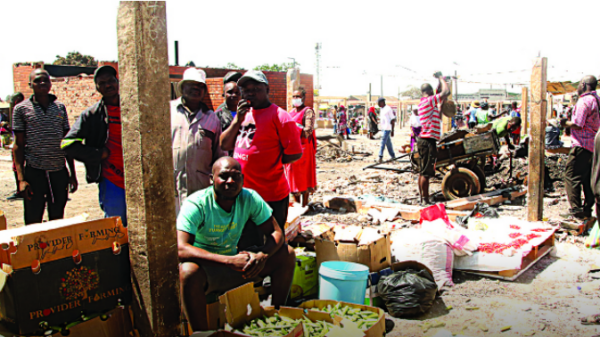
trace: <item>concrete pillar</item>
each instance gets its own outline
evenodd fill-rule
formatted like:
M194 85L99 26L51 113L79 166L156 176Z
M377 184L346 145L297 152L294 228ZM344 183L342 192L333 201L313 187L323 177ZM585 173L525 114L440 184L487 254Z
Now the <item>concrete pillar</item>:
M170 91L166 21L166 1L121 2L119 7L117 20L122 121L122 133L130 251L134 297L133 307L136 327L142 336L172 337L177 335L180 318L177 245L175 224L176 216L170 123L165 124L170 118Z

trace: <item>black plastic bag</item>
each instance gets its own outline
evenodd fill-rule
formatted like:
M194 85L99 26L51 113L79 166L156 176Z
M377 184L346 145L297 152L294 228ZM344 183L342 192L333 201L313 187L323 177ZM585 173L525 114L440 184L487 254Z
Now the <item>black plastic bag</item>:
M497 211L489 206L488 204L484 203L477 203L472 211L468 215L460 217L456 217L456 221L461 227L467 228L468 220L473 217L478 218L499 218Z
M384 300L387 308L390 314L395 317L413 316L425 313L431 309L437 293L437 286L431 273L425 269L419 271L411 268L399 271L387 276L383 276L377 286L380 297Z

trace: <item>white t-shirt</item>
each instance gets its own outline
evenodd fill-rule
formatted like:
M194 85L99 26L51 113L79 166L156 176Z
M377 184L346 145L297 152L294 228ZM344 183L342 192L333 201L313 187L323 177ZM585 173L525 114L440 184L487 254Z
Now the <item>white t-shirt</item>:
M386 105L382 109L381 107L380 116L381 116L380 123L380 129L383 131L390 131L392 130L392 126L391 121L395 119L395 115L392 108L391 107Z
M410 126L413 127L418 128L416 127L421 127L420 117L417 115L412 114L410 117Z

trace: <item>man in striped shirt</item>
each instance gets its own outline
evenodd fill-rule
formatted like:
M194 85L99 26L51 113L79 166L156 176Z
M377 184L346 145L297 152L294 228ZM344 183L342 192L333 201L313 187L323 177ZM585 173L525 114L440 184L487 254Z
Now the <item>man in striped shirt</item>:
M450 94L450 90L447 83L443 78L441 72L437 72L433 75L439 80L442 91L435 95L432 86L426 83L421 86L422 97L418 109L422 129L417 141L417 148L419 156L419 178L418 182L421 199L421 204L429 204L429 179L435 176L435 163L437 159L437 142L441 137L441 116L438 107L441 101L447 98Z
M60 147L62 139L69 130L69 123L65 106L49 93L52 86L48 72L42 69L36 69L29 76L29 85L33 90L34 94L29 98L16 106L13 115L13 128L16 140L13 150L20 190L24 197L24 216L26 225L42 222L44 211L47 203L49 220L63 219L68 195L68 186L73 194L77 189L77 181L73 159L67 157ZM65 158L70 166L68 171L65 166Z

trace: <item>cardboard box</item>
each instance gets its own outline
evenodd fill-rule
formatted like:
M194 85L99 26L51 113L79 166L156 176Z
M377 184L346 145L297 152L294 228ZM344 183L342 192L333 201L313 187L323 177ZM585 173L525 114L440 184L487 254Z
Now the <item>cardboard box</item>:
M286 239L288 242L294 239L300 231L301 229L300 223L301 217L308 209L308 207L301 207L300 205L296 205L288 208L288 215L286 220L286 224L284 226L284 231Z
M385 236L380 239L367 245L359 246L354 243L335 243L335 242L318 238L315 239L315 248L317 255L317 264L319 268L321 263L327 261L344 261L353 262L365 265L369 267L370 272L376 272L391 266L391 245L389 236Z
M260 301L257 293L255 292L253 283L248 283L244 285L229 291L219 298L221 304L225 306L225 317L228 324L235 329L242 329L248 323L253 320L264 316L271 317L277 313L281 316L290 318L295 320L303 318L304 314L303 309L282 307L278 311L271 307L264 308L260 305ZM303 329L301 324L300 324L284 337L303 337ZM236 330L237 334L245 335Z
M379 317L377 322L369 329L363 332L365 337L383 337L385 334L385 313L382 309L369 306L362 305L344 302L340 302L332 300L311 300L302 303L299 307L305 309L310 309L317 308L322 309L329 305L334 306L339 303L343 306L348 306L352 308L358 308L364 311L370 311L378 314ZM311 316L315 318L313 309L307 312L312 314L307 317L312 319ZM333 324L338 325L339 320L337 319L333 321Z
M313 295L318 292L318 273L316 257L314 253L312 253L313 256L308 255L309 253L306 255L296 256L296 266L294 272L294 276L290 296L290 300Z
M0 274L0 321L12 333L24 335L43 335L63 329L67 326L107 312L121 305L128 305L131 301L132 293L127 231L121 224L120 218L109 218L93 221L73 224L68 221L49 222L0 232L0 242L5 249L0 250L0 260L2 267Z

